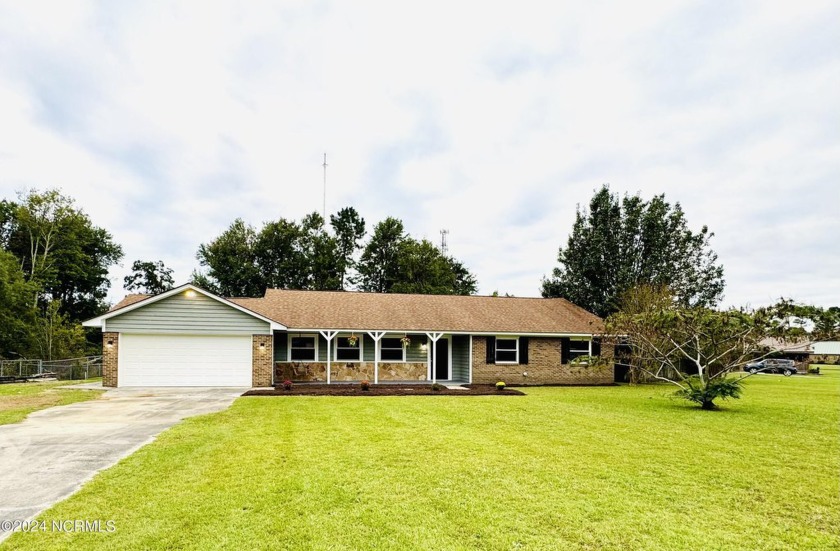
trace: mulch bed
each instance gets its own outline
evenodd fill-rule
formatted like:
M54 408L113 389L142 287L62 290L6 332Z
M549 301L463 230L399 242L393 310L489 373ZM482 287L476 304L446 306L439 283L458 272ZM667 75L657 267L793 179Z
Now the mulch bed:
M472 385L465 387L465 390L455 390L444 387L436 391L432 389L431 385L403 385L399 384L371 385L369 391L363 391L359 384L302 384L294 386L288 391L280 387L273 389L258 389L247 391L243 396L385 396L410 396L433 395L460 396L472 396L485 395L504 396L525 395L521 391L509 388L501 391L497 390L494 385Z

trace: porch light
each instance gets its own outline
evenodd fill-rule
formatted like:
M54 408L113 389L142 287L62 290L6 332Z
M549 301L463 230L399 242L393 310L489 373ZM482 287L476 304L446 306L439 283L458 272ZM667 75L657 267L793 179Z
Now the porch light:
M422 342L420 346L420 348L422 352L426 352L428 348L428 346L426 342Z
M107 348L113 348L113 340L108 340L106 344Z
M266 346L264 342L260 342L259 347L260 351L263 352L265 351Z

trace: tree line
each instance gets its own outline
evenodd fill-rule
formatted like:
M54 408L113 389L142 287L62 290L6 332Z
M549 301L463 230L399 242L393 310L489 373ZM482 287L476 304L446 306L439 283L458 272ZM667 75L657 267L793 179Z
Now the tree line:
M259 230L239 219L214 240L200 246L196 257L203 269L193 272L192 283L225 296L261 297L266 288L339 291L346 290L386 293L449 294L474 294L477 289L477 278L458 260L441 252L439 248L426 239L415 239L407 233L401 220L390 217L376 224L366 241L366 222L353 207L346 207L331 215L328 228L321 214L310 213L298 221L281 218L264 224Z
M35 358L52 359L81 355L93 347L78 322L102 313L108 306L105 300L109 289L108 270L123 257L123 251L108 231L93 224L88 216L68 197L55 190L43 192L32 190L20 194L17 201L3 199L0 203L0 358Z

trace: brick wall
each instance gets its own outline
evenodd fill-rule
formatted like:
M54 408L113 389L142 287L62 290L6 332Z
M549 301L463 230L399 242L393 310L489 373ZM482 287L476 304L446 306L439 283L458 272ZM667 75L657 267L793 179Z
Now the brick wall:
M814 355L812 354L805 363L806 368L808 364L840 364L840 355L834 354L828 354Z
M252 342L252 385L255 387L266 387L271 386L272 382L273 354L273 335L253 335ZM263 348L259 347L263 344Z
M474 336L473 341L473 384L494 384L499 381L503 381L510 385L530 385L553 384L588 385L609 384L613 383L613 369L611 361L602 367L574 367L567 364L561 364L560 338L545 338L533 337L529 338L529 363L521 365L501 364L486 364L486 337ZM612 345L602 345L603 356L612 356Z
M118 360L119 338L119 333L113 332L103 332L102 361L103 387L116 387L118 384ZM111 342L111 347L107 344Z

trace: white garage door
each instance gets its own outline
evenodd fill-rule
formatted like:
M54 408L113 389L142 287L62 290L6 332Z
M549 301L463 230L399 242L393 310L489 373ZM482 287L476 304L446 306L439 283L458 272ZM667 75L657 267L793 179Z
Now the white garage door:
M227 386L250 387L252 383L252 336L154 335L121 334L119 342L118 386Z

